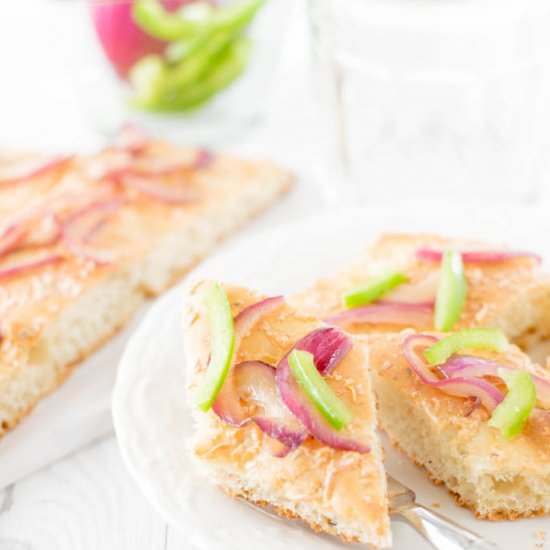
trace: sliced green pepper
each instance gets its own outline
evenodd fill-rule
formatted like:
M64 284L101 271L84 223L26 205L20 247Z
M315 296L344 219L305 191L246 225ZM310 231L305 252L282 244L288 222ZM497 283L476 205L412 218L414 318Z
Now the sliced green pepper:
M193 84L176 96L169 98L164 98L152 104L133 104L152 111L163 112L184 112L197 107L228 86L238 78L246 68L250 51L250 42L243 37L229 47L220 57L218 62L203 79Z
M181 61L191 59L189 58L199 52L204 47L206 50L205 57L220 50L229 43L230 39L235 39L249 25L256 14L261 4L252 8L241 12L239 17L233 19L231 25L221 25L218 22L218 27L210 26L195 34L189 38L179 40L168 45L165 54L167 61L173 64L177 64ZM211 40L216 40L220 43L216 34L222 34L228 41L216 46L211 45Z
M230 305L226 294L219 284L214 283L204 296L204 305L209 328L210 342L210 360L197 392L197 404L200 409L206 412L210 409L223 385L232 364L235 342L234 323Z
M379 277L373 278L366 286L354 289L344 294L343 299L344 306L347 308L353 308L365 305L377 300L396 287L408 281L407 277L400 272L396 271Z
M535 405L536 401L536 387L529 372L521 370L515 370L499 369L499 375L505 382L508 388L508 392L504 399L494 410L488 424L492 427L500 430L502 436L506 439L511 439L521 433L529 416Z
M352 420L352 413L346 406L334 393L317 369L314 363L314 358L312 354L308 352L299 350L293 350L288 357L288 361L291 373L306 396L331 426L338 430L343 428Z
M177 65L170 68L166 73L166 77L163 86L164 97L169 98L174 97L178 97L181 93L185 93L189 86L198 82L215 67L216 63L227 48L237 38L231 33L221 31L212 35L209 40L204 44L202 48L196 50Z
M499 329L485 328L470 328L459 331L440 340L437 343L425 350L423 355L430 365L438 365L443 363L452 355L458 352L471 349L479 349L502 352L507 348L508 342L504 334Z
M150 55L143 58L132 67L129 74L129 78L134 90L134 95L132 99L132 103L139 106L146 105L153 105L161 99L163 92L163 85L166 75L166 67L161 57L156 55Z
M159 39L169 41L190 37L207 29L216 30L230 30L236 26L241 26L252 19L265 0L238 0L225 7L215 8L205 2L191 4L182 8L176 12L171 12L165 9L159 0L136 0L133 6L133 16L138 25L151 35Z
M165 9L160 0L136 0L133 5L132 10L132 14L136 23L149 34L161 40L169 41L191 36L207 26L212 15L213 8L205 2L199 4L203 8L202 17L197 17L197 4L192 5L192 10L188 11L189 7L185 7L177 12L171 12Z
M199 2L186 6L177 12L168 12L158 0L137 0L134 5L134 15L137 21L153 35L168 39L182 33L177 42L168 46L165 61L159 56L149 56L136 63L129 76L136 93L129 101L132 106L150 111L167 112L187 111L200 105L234 81L244 70L249 57L250 44L240 35L266 0L238 0L225 7L214 8L209 4Z
M440 278L436 298L434 323L436 330L443 331L447 331L451 330L460 317L465 303L466 298L467 286L464 271L462 257L459 252L449 250L444 253L442 258Z
M167 62L171 65L176 65L198 52L201 48L207 44L211 36L211 32L207 30L196 34L189 38L176 41L169 44L166 48L164 54Z

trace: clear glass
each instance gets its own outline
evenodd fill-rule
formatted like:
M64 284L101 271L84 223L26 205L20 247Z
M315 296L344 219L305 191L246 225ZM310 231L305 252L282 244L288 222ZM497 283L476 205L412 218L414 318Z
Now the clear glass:
M123 124L136 123L150 132L178 142L201 143L207 145L219 145L237 136L258 120L266 103L270 86L278 61L286 23L286 11L290 0L268 0L245 32L252 42L251 56L244 73L228 87L215 95L211 100L194 110L181 113L156 113L140 111L130 106L128 100L131 90L128 82L118 76L102 49L96 33L90 11L90 2L100 2L104 4L131 4L133 0L81 0L81 17L86 20L82 27L86 31L80 43L82 61L76 79L79 95L84 111L97 130L108 136L116 133ZM220 5L229 4L232 0L216 3Z
M309 0L309 12L316 69L316 86L320 96L324 144L332 161L324 185L331 201L455 200L460 201L530 201L537 197L550 176L550 2L542 0Z

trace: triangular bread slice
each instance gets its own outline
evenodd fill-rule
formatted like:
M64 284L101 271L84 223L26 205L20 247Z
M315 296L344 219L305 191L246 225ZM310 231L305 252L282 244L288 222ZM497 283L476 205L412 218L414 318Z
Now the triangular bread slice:
M541 270L540 262L535 256L525 255L511 258L501 262L465 262L464 266L468 289L466 304L455 329L480 326L497 327L504 331L507 337L525 349L531 348L550 337L550 277ZM385 296L384 300L409 302L434 300L437 285L440 262L421 259L416 255L420 249L441 250L452 249L462 251L506 251L503 246L462 239L455 239L429 234L385 234L370 246L368 252L343 270L333 276L319 280L310 287L296 295L289 297L289 303L303 311L325 320L343 311L342 295L351 288L363 285L379 272L389 268L400 270L409 280L409 284L400 286ZM359 334L378 332L393 332L402 330L407 325L365 323L352 323L344 325L347 331ZM411 324L410 328L418 330L434 330L432 319L428 314L424 322Z
M222 420L211 410L205 413L196 406L196 391L207 368L210 351L209 331L204 309L204 294L213 282L201 281L188 288L185 299L184 335L188 375L188 399L196 427L189 443L190 451L205 476L232 496L244 498L260 506L268 505L283 516L302 519L314 529L339 536L344 540L368 543L375 547L389 547L391 540L386 491L386 480L382 460L382 451L376 431L376 413L364 343L355 340L351 349L325 379L331 388L353 413L350 431L357 429L370 448L370 452L345 451L330 447L310 436L298 447L281 458L274 451L280 443L262 432L253 421L236 428ZM235 362L261 361L276 366L297 341L323 325L313 317L299 313L284 302L278 308L262 317L244 336L235 352ZM238 287L223 285L234 316L250 305L258 302L266 297Z
M403 350L404 341L414 332L408 330L401 333L387 334L373 334L368 336L369 363L378 400L378 416L380 424L392 441L415 462L425 468L434 482L443 482L460 504L473 510L478 517L493 520L533 516L550 512L550 410L536 408L532 411L522 432L511 440L504 439L498 430L488 425L490 416L483 406L475 406L471 399L452 396L423 382L410 367ZM532 363L529 358L513 344L503 354L476 350L474 355L514 368L524 369L550 384L550 378L545 370Z

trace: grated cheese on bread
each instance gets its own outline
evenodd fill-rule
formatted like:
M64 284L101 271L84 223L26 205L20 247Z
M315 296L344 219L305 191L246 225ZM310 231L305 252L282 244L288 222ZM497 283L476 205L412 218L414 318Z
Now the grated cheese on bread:
M194 396L206 368L210 351L208 329L204 314L203 295L209 283L201 281L188 288L185 299L184 327L188 388L188 400L195 423L194 435L189 443L190 451L202 474L231 496L244 498L259 506L269 505L282 516L301 519L316 530L340 536L343 540L364 542L376 547L387 547L391 544L386 494L386 482L382 462L382 452L376 432L375 409L364 345L356 341L353 348L325 379L353 413L352 425L357 425L363 434L367 434L371 451L363 454L331 448L310 437L299 447L282 458L274 455L273 444L280 444L263 433L253 422L240 427L234 427L224 422L211 410L205 414L196 407ZM318 321L283 304L279 309L265 315L242 340L236 354L236 361L257 360L276 365L298 340L321 325ZM263 299L260 295L238 287L224 286L235 316L246 307Z
M131 190L124 193L125 204L98 233L94 246L113 255L113 261L105 265L74 255L59 242L46 250L64 255L64 261L0 280L0 436L12 428L45 396L60 385L78 363L104 343L126 323L149 296L157 295L179 279L221 240L244 223L264 210L290 188L291 175L268 162L240 160L216 155L208 166L185 174L195 199L186 204L169 204ZM79 157L72 160L70 166L15 185L0 186L0 219L4 227L39 205L53 205L69 195L77 202L88 193L101 192L111 184L94 175L94 171L112 154L107 150L93 157ZM147 146L153 159L169 159L184 164L193 159L196 151L151 141ZM36 252L30 250L16 253L17 261L22 261ZM154 184L171 183L170 178L159 175ZM0 270L11 259L0 258Z
M472 408L472 402L464 398L451 396L422 382L409 366L401 349L404 338L413 331L408 330L401 333L387 334L372 334L368 336L369 363L378 400L378 420L391 440L415 462L426 469L432 480L437 483L444 483L460 504L471 509L480 518L492 520L513 519L550 513L550 411L537 408L533 410L522 433L511 440L504 440L499 431L488 426L489 414L483 407ZM502 354L476 351L476 354L514 368L521 368L550 381L547 373L536 365L513 344Z
M527 349L550 337L550 276L543 273L536 259L529 257L518 257L504 262L492 263L464 263L468 288L466 304L455 329L479 326L488 326L502 329L508 338ZM491 244L424 234L386 234L370 247L367 254L336 275L317 281L304 291L288 299L297 307L320 318L327 318L342 310L342 294L352 288L366 283L376 272L388 267L402 271L413 285L430 287L435 298L439 269L439 262L418 259L414 253L420 248L467 250L493 250L501 248ZM346 327L351 333L362 334L383 331L393 332L403 330L404 326L357 323ZM384 299L398 299L402 288L398 287ZM419 330L433 330L433 323L426 326L420 325L410 327Z
M430 333L434 324L415 326L404 331L404 326L362 323L348 325L346 329L366 340L377 400L379 423L394 443L419 465L424 467L435 482L444 483L459 503L473 510L478 517L489 519L516 519L550 512L550 411L536 409L532 414L523 433L512 441L504 441L497 430L487 427L488 413L481 407L471 412L472 404L469 400L450 396L421 382L403 357L400 345L412 329ZM550 277L541 270L536 258L519 257L497 263L465 263L468 292L464 309L455 329L480 326L499 327L509 339L529 353L550 337ZM439 263L416 258L418 248L469 250L494 250L500 248L489 244L430 235L387 234L369 248L368 254L335 276L315 282L311 287L288 299L292 305L321 319L329 317L342 310L341 297L344 292L367 281L378 270L390 267L402 271L417 288L435 294L439 270ZM512 344L508 351L497 359L507 364L519 366L544 377L546 372ZM385 298L395 300L401 291L399 287Z

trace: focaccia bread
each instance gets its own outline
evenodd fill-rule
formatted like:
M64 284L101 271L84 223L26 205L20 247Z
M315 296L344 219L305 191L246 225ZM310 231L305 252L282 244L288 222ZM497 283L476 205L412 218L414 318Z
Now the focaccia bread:
M550 513L550 411L538 406L531 412L521 434L506 440L499 431L488 424L490 414L486 408L471 398L449 395L440 389L424 382L411 367L404 351L406 340L415 332L408 330L401 333L368 335L369 363L378 400L378 420L392 441L414 461L425 468L434 481L444 483L460 504L473 510L478 517L491 520L512 519ZM505 352L499 353L478 350L467 352L469 363L475 367L477 359L472 356L514 369L523 369L537 377L545 392L550 386L550 379L546 371L536 365L514 345L509 345ZM496 378L487 375L484 380L502 389ZM471 370L467 377L471 380Z
M0 435L11 429L44 396L57 387L78 363L121 328L148 296L153 296L166 289L209 252L218 241L269 206L290 187L291 175L268 162L241 160L188 148L177 148L163 142L149 140L129 145L110 147L95 155L62 157L46 160L30 156L15 158L3 157L0 174Z
M236 325L247 323L237 341L233 359L234 379L228 376L212 408L206 412L198 408L196 400L209 365L212 341L204 303L205 294L213 282L201 281L189 288L185 298L184 331L189 403L195 423L194 435L189 443L191 453L203 474L230 495L244 498L260 506L270 506L283 516L302 519L314 529L337 535L347 541L367 542L376 547L389 547L390 535L385 479L380 446L376 432L375 408L364 344L353 340L337 329L325 327L315 319L291 309L281 297L269 299L239 287L223 285ZM295 345L299 347L313 335L322 339L316 343L327 351L331 338L343 338L349 347L324 379L352 413L352 421L343 431L329 436L349 441L328 444L313 436L283 403L279 380L281 366ZM246 420L237 425L219 396L225 391L236 392L241 407L246 407ZM252 362L258 373L257 378L242 379L243 373ZM271 380L269 388L259 385L262 371ZM298 441L289 435L289 431L304 434ZM276 306L264 307L270 300ZM330 351L331 358L340 352ZM347 448L353 440L354 450ZM261 316L256 312L263 307Z
M409 281L384 295L383 302L401 302L394 317L401 322L377 322L375 314L372 322L337 322L351 332L360 334L381 331L398 331L408 326L420 330L434 330L433 317L429 304L435 300L441 262L419 257L418 252L423 250L436 251L451 249L459 251L490 251L493 256L500 251L506 253L506 249L491 244L420 234L389 234L383 236L370 247L367 254L336 275L317 281L308 289L288 299L297 307L322 319L333 319L343 312L342 295L351 288L363 285L381 272L389 268L399 270ZM464 267L468 290L466 302L455 329L479 326L500 327L510 339L527 348L550 336L550 277L541 270L539 259L533 255L512 255L504 261L464 261ZM403 303L420 304L418 315L404 307Z

